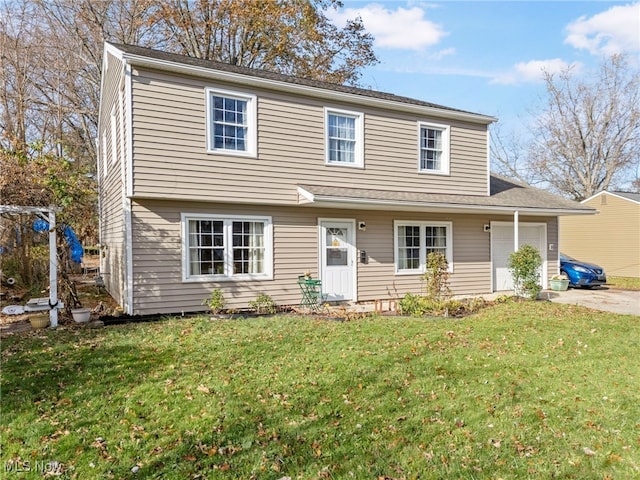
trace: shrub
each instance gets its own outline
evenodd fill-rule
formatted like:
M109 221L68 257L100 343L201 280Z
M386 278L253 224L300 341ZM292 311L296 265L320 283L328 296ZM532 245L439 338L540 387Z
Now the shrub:
M508 267L512 275L514 284L515 292L517 296L523 296L530 299L536 299L541 290L539 269L542 264L542 259L539 251L534 247L530 245L524 245L517 251L510 254Z
M249 307L253 310L258 314L273 314L277 312L277 305L269 295L262 293L261 292L255 300L249 302Z
M467 315L478 311L487 306L487 302L482 298L476 298L459 300L451 299L435 299L408 293L400 301L399 306L400 312L405 315L418 316L439 316L448 317L452 316L457 317Z
M427 255L426 270L424 277L426 284L426 297L437 300L450 297L451 293L448 283L449 276L448 263L445 256L440 253L432 252Z
M225 305L225 301L223 292L219 289L214 289L211 293L210 298L203 300L203 304L207 305L213 314L218 314L224 310Z
M408 315L421 316L425 314L424 303L425 297L408 293L399 301L399 309L401 314Z

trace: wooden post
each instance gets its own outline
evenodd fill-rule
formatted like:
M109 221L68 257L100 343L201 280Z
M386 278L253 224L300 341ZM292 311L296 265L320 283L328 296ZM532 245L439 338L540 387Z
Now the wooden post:
M51 328L56 328L58 324L58 307L57 284L57 250L56 227L56 218L53 209L49 211L49 249L50 259L49 263L50 289L49 301L50 311L50 322Z

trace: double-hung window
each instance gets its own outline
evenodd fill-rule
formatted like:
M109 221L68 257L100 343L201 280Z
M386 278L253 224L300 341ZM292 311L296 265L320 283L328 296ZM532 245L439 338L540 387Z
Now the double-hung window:
M209 88L206 92L207 98L207 143L209 152L255 156L256 150L256 96L228 91Z
M194 280L257 279L268 279L272 277L272 234L271 217L234 216L216 215L182 214L183 232L183 280Z
M419 123L419 171L424 172L442 174L449 174L449 127L444 125L440 125L424 123Z
M438 222L394 221L395 266L396 273L424 273L428 253L440 253L444 255L449 265L449 271L453 271L452 240L452 222Z
M339 110L325 109L326 163L330 165L341 165L363 167L363 115L362 113Z

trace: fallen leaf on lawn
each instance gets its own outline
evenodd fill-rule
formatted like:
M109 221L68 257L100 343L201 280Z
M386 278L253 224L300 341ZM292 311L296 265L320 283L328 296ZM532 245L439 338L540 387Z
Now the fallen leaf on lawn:
M588 456L594 456L596 453L588 447L584 447L583 450L584 453Z

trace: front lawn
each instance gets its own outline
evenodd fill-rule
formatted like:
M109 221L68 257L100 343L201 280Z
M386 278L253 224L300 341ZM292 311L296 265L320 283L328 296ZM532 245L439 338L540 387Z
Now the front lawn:
M607 277L607 285L616 288L631 290L640 290L640 278L634 277Z
M23 478L41 478L43 470L54 470L64 478L236 478L240 479L321 478L391 479L430 478L517 478L620 479L640 476L640 362L640 319L545 302L514 303L508 301L461 320L378 317L342 322L293 317L277 317L246 320L172 319L92 330L81 326L2 339L1 428L3 473L30 470Z

